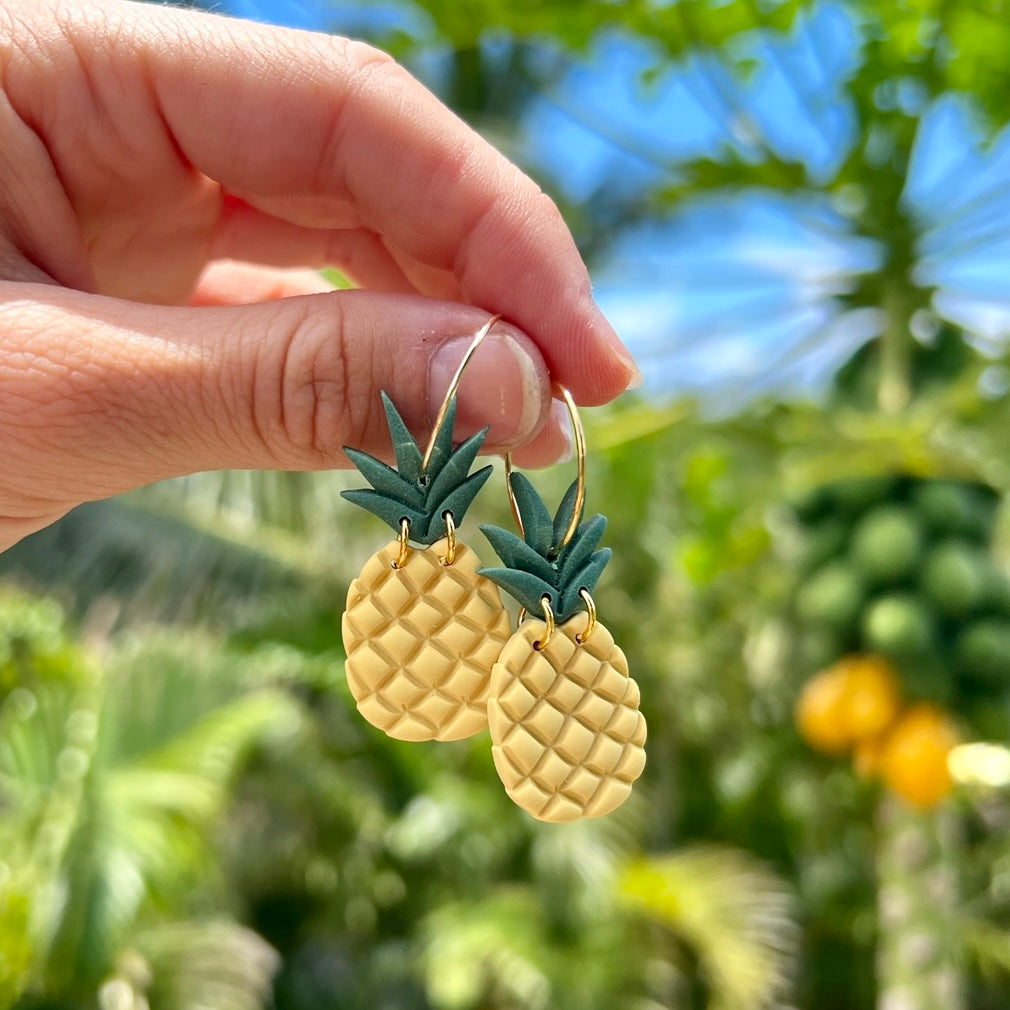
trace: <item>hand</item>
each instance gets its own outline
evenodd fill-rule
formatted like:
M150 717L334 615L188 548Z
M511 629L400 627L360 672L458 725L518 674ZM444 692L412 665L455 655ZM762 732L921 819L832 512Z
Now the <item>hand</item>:
M564 451L563 412L551 409L549 379L569 387L579 402L598 405L617 396L635 375L635 366L592 301L588 276L556 207L527 177L473 133L391 59L362 43L123 1L0 0L0 446L0 551L84 501L101 498L165 477L218 468L316 469L347 465L340 447L347 443L384 456L390 452L377 390L385 389L423 438L469 338L493 312L503 315L466 373L459 397L460 431L491 423L490 449L525 447L524 465L549 463ZM308 268L339 265L362 289L334 293Z

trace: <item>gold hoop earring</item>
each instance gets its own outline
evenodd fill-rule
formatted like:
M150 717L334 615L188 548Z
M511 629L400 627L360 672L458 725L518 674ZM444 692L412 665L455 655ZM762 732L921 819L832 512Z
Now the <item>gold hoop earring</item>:
M503 648L492 672L487 711L495 766L509 796L532 816L545 821L565 821L608 814L627 799L645 764L646 721L639 710L640 694L636 682L629 676L626 657L598 618L592 592L612 553L598 546L607 522L601 514L582 521L586 492L586 453L584 432L574 400L568 390L561 390L573 427L577 474L553 517L531 483L506 460L506 488L519 535L494 526L480 527L503 563L501 567L482 569L481 573L517 599L521 606L520 625Z
M457 535L457 529L475 497L492 472L491 465L469 473L489 429L485 428L454 447L453 432L458 390L466 368L500 316L493 316L476 332L448 387L423 454L387 394L381 394L396 460L396 469L356 449L345 448L347 455L371 484L371 488L343 492L343 497L373 513L397 531L396 538L371 557L349 589L342 625L348 683L360 713L372 724L399 740L457 740L485 729L489 670L509 635L509 619L496 585L479 576L480 559Z

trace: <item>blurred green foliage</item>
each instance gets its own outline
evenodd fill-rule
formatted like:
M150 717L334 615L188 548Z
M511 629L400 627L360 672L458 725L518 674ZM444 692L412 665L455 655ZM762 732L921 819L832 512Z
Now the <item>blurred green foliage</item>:
M197 1007L202 984L223 988L210 1006L256 1005L270 977L277 1007L444 1009L802 1006L862 1010L875 999L874 792L839 763L811 756L792 729L791 705L801 674L788 608L796 570L788 501L820 479L825 454L892 460L925 473L948 473L952 436L909 416L890 419L808 405L759 404L731 418L709 419L687 401L662 409L634 403L588 420L590 508L608 512L614 560L597 594L601 612L630 657L650 725L649 764L629 803L612 817L567 826L537 825L510 805L494 774L487 739L421 746L388 740L357 717L342 675L338 617L342 592L363 557L388 537L376 521L350 516L335 492L353 479L334 474L292 478L286 485L305 505L299 552L264 519L244 535L214 536L202 502L217 499L220 523L235 511L237 476L204 474L175 497L180 515L192 508L191 550L172 550L153 538L129 543L129 581L99 565L69 581L35 563L59 531L24 542L2 558L9 577L63 597L72 625L50 599L7 593L2 602L0 773L5 1004L77 1008L128 990L134 1005ZM962 953L986 967L972 982L977 1008L1009 990L1000 968L1001 869L1010 853L994 825L1010 821L1010 804L994 793L964 809L972 840ZM995 459L1004 403L993 400L964 424L981 460ZM168 489L153 488L124 502L91 506L91 528L101 536L108 514L159 515ZM158 595L169 567L202 608L162 611ZM533 478L548 502L559 500L571 474L558 471ZM508 524L505 494L477 505L482 517ZM955 423L957 391L930 405ZM244 571L262 578L220 580L220 573Z

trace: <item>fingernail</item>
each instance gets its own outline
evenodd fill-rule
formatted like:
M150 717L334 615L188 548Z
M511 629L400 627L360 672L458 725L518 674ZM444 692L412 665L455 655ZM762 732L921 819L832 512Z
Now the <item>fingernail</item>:
M549 393L544 367L537 362L521 341L511 334L505 324L497 324L477 350L464 371L457 395L457 424L462 431L474 431L486 424L491 424L488 445L520 445L533 434L540 418L545 398ZM474 337L470 336L449 339L436 350L429 365L429 409L432 419L436 416L458 366Z
M625 367L627 374L627 380L626 389L635 389L640 387L643 382L642 372L634 358L615 330L601 310L594 304L593 308L597 318L595 326L600 330L611 351Z
M627 368L629 377L626 389L637 389L643 384L643 375L637 363L631 353L611 327L608 337L611 347L615 354Z

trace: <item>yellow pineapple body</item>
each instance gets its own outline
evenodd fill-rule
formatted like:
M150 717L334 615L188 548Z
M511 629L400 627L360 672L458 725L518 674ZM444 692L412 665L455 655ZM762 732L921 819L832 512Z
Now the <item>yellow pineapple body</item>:
M598 624L586 644L576 643L576 636L586 629L586 617L583 613L556 627L547 647L540 652L533 647L547 632L543 620L527 619L508 641L492 671L488 715L494 763L511 799L533 816L544 821L560 822L607 814L625 801L645 765L646 723L638 709L640 696L636 682L629 677L626 658L605 626Z
M486 705L490 670L511 630L497 585L478 575L479 559L466 545L457 542L454 564L444 565L447 543L444 539L423 550L411 550L402 569L392 568L400 550L395 539L369 559L349 590L341 627L347 656L345 669L350 688L362 717L397 740L458 740L478 733L487 726Z

